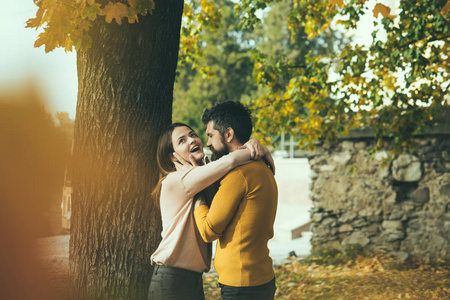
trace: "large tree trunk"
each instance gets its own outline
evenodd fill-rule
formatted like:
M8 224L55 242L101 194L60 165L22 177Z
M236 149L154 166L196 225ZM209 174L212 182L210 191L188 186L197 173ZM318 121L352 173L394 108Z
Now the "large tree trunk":
M183 6L183 0L157 1L152 15L140 18L139 23L118 25L114 22L106 24L103 17L96 21L90 33L93 40L92 48L85 52L78 53L77 60L79 89L75 129L74 157L75 161L73 181L74 186L70 246L70 269L74 299L146 299L151 273L150 257L160 241L161 226L159 212L152 202L150 194L158 179L158 170L156 160L156 147L159 134L171 121L173 90L178 54L180 29Z

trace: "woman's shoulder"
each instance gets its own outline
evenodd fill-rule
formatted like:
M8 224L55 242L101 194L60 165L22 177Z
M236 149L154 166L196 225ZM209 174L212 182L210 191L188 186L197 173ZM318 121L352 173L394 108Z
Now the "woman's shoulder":
M161 193L161 195L172 195L169 197L178 199L185 198L189 194L186 189L183 183L182 177L185 171L178 171L168 174L166 177L162 182Z
M176 172L172 172L167 175L162 181L162 184L165 185L174 183L179 180L180 176L180 174L176 174L181 172L177 171Z
M177 171L169 173L166 177L162 182L162 185L164 186L168 186L179 185L183 180L184 175L189 172L191 170L183 170L181 171Z

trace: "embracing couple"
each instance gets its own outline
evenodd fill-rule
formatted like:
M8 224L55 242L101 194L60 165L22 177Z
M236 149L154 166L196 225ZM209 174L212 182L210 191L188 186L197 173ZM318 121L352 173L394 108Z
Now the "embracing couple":
M250 139L252 131L252 124L249 110L240 103L231 101L220 103L205 111L202 120L205 125L208 138L207 146L212 150L212 162L206 164L202 142L194 131L187 125L180 123L174 123L162 133L158 142L157 159L161 175L161 179L153 192L154 198L160 208L163 228L161 243L151 257L154 270L149 290L149 299L204 299L202 273L210 270L211 256L211 242L218 239L214 265L219 277L222 299L273 299L276 290L274 273L267 243L273 236L273 227L277 206L277 188L274 176L274 163L269 151L255 139Z

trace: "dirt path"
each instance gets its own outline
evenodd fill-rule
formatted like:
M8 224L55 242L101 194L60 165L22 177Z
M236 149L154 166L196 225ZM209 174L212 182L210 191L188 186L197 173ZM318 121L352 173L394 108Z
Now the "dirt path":
M56 287L58 293L65 295L64 299L68 299L69 287L69 235L62 235L50 237L42 238L37 241L36 248L36 255L39 262L41 262L43 267L46 271L46 275L50 283Z

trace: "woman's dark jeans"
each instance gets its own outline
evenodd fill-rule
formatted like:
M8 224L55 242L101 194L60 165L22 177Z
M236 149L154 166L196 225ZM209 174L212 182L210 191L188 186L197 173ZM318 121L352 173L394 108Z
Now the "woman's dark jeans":
M149 289L148 300L168 300L172 299L179 300L201 300L205 299L203 288L202 274L193 271L167 266L163 266L155 264L154 270Z
M270 300L274 299L276 289L275 278L267 283L259 286L247 287L237 287L224 285L219 283L219 285L221 288L221 295L223 300L232 300L230 299L239 300Z

